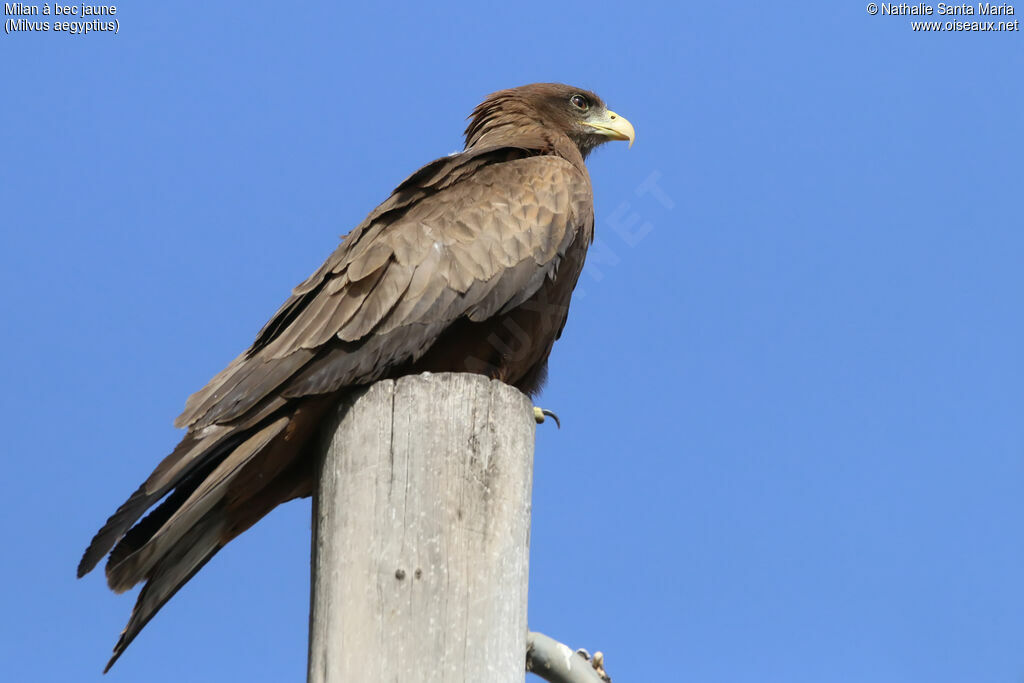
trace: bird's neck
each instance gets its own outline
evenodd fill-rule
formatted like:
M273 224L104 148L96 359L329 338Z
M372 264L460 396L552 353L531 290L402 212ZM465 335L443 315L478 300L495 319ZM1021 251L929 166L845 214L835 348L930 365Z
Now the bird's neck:
M465 150L504 147L509 147L527 150L539 155L548 154L562 157L585 173L584 157L577 145L566 135L552 131L541 124L530 121L526 122L520 119L513 122L506 122L499 119L492 119L467 139Z

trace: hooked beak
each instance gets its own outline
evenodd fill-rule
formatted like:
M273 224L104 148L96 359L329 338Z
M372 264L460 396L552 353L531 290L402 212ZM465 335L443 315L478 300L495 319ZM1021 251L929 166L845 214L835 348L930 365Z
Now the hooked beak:
M599 134L613 140L628 140L630 148L635 138L635 130L631 123L625 118L610 110L606 110L590 119L583 122L587 126L594 129Z

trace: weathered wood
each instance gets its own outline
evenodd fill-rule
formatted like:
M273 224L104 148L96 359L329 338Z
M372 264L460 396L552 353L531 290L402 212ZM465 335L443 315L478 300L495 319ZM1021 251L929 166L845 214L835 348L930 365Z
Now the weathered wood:
M519 390L475 374L425 374L378 382L341 410L322 463L314 502L311 618L308 679L313 683L392 682L523 682L526 647L528 556L534 429L531 403Z

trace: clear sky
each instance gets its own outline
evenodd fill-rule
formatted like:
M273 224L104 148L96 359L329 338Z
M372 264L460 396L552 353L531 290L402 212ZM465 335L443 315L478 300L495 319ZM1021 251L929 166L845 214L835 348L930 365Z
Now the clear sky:
M0 166L0 254L3 447L0 678L11 681L96 681L134 598L110 594L98 573L76 582L75 565L92 534L181 436L170 424L188 396L245 347L284 298L399 181L425 162L460 148L465 115L493 89L556 79L593 89L637 127L636 145L609 144L590 159L599 233L540 403L560 413L564 428L538 428L531 556L530 625L572 645L604 650L615 681L950 683L1023 680L1024 670L1024 231L1022 195L1024 41L1021 33L914 33L908 17L869 15L863 2L602 3L534 2L456 4L131 2L118 6L119 33L0 35L2 162ZM303 681L307 640L309 501L288 504L223 551L151 623L106 679L113 681Z

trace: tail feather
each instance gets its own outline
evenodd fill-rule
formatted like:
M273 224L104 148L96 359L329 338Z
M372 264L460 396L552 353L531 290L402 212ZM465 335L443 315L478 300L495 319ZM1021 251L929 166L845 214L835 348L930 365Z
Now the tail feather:
M183 503L169 514L166 520L140 548L129 552L115 548L106 570L109 587L118 592L123 592L145 579L186 534L204 518L210 510L222 500L232 480L252 458L271 443L288 425L289 418L286 414L261 429L244 441L225 457L207 477L203 478Z
M179 538L177 542L163 553L151 572L137 600L128 623L122 632L103 673L108 671L140 632L156 614L221 548L283 502L311 494L312 472L310 458L298 458L292 460L276 477L261 488L249 489L249 496L243 501L226 497L211 509ZM241 502L241 507L234 506Z
M226 522L222 511L215 510L191 528L169 549L155 569L140 594L128 623L122 633L103 672L108 672L128 646L163 605L209 561L223 545L221 540Z
M107 521L92 540L83 555L77 569L77 577L81 578L91 571L113 546L155 501L155 495L147 493L144 483L127 499Z
M191 472L192 468L215 461L234 445L231 432L221 429L213 433L208 432L201 437L193 433L187 434L178 445L157 467L153 474L125 501L96 534L85 551L78 566L76 575L80 578L92 571L99 562L152 505L181 483ZM173 467L177 470L177 477L158 482L157 477Z
M314 456L308 449L327 410L336 403L336 398L326 396L294 402L284 411L279 403L268 401L240 422L193 430L108 521L92 541L79 567L80 576L92 569L107 552L111 553L105 570L109 587L120 593L144 581L131 616L107 665L107 671L155 614L222 547L284 501L312 494ZM159 501L158 505L143 518L145 511Z
M212 459L191 471L158 506L127 531L109 553L108 566L117 565L145 545L195 491L206 477L220 464L220 459Z

